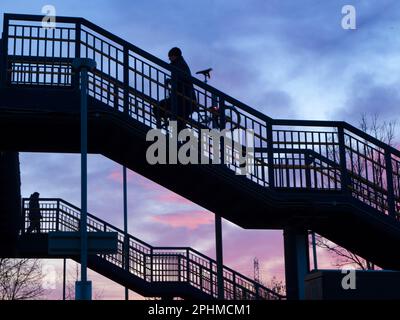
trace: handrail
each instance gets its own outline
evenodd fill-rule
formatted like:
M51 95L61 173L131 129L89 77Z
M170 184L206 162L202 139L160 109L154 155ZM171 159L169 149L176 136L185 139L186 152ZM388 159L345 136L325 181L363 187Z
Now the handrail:
M63 23L79 23L108 38L113 41L118 43L122 46L132 51L170 71L177 69L159 58L145 51L125 40L100 27L89 21L83 18L57 16L57 21ZM245 111L266 121L267 122L273 120L271 118L238 100L215 88L205 83L194 77L191 77L191 80L194 84L222 97L240 106ZM22 14L4 13L4 20L19 20L42 21L43 16L39 15L28 15Z
M161 258L181 257L188 260L189 264L207 270L212 275L216 276L216 261L194 249L187 247L154 247L135 237L129 234L128 236L130 249L135 251L139 249L131 246L131 240L141 245L152 253L147 253L143 251L137 251L142 255ZM66 216L70 219L77 221L74 226L79 227L79 216L72 215L63 208L68 208L73 210L76 215L80 215L80 209L76 206L60 198L42 198L38 200L42 204L41 208L42 214L46 217L41 220L50 218L45 213L50 211L54 213L56 220L54 225L63 225L66 223L69 228L74 227L69 222L63 222L63 217ZM245 276L228 267L224 266L224 271L232 274L233 278L242 281L246 282L254 287L280 299L285 298L283 296ZM121 244L125 243L124 237L125 235L122 230L99 218L89 213L88 214L89 223L88 226L89 230L97 225L101 226L101 231L108 229L118 233L122 238L118 240ZM28 206L29 198L23 198L22 201L26 220L26 211L29 210ZM208 268L198 260L191 259L191 255L203 260L203 263L209 264ZM234 281L224 277L224 281L232 282L234 286L242 286ZM209 280L212 286L213 279ZM47 206L53 203L53 206L49 207ZM52 226L50 229L45 231L52 231ZM116 259L110 259L111 263ZM187 270L190 274L193 271ZM147 268L145 264L142 267ZM202 277L200 281L204 280ZM242 290L247 289L243 287ZM94 224L90 222L92 220Z
M399 196L395 183L399 184L400 174L396 157L400 159L400 151L382 142L368 134L343 121L305 120L273 119L194 77L191 77L191 81L196 87L196 94L203 94L204 101L217 97L222 105L231 104L238 109L244 121L239 123L239 127L244 129L253 128L260 128L254 137L260 141L262 146L266 144L267 164L263 161L256 161L255 166L259 166L260 171L255 170L251 174L256 183L273 188L277 186L275 182L274 171L274 144L287 143L273 139L273 134L284 131L290 134L290 130L279 130L278 126L309 127L326 127L338 136L340 151L337 158L342 158L339 169L344 181L342 192L347 193L352 179L356 179L353 170L346 168L346 154L357 157L363 161L370 161L372 166L379 166L379 183L382 179L390 183L385 191L390 210L390 214L394 216L397 209L394 202ZM57 17L57 22L71 24L77 34L75 40L88 49L94 50L98 53L100 49L94 42L94 38L101 40L101 51L104 43L109 46L109 54L104 51L104 57L116 63L116 75L104 72L103 67L93 73L93 84L96 80L94 76L99 76L101 84L109 85L113 83L115 92L99 89L99 85L92 91L101 90L101 94L108 95L108 103L112 101L117 108L122 107L126 112L131 106L141 111L142 116L138 113L134 116L146 123L146 116L151 117L149 110L154 102L154 96L145 92L143 88L144 81L148 81L149 89L155 84L158 95L161 86L159 77L159 72L164 78L169 76L166 72L172 72L174 67L155 56L83 18L63 17ZM363 147L374 145L380 153L385 155L385 163L375 163L369 159L367 155L352 149L352 145L346 145L346 138L350 140L355 139L364 139ZM8 26L11 21L28 21L41 22L43 15L27 15L6 13L4 17L4 29ZM309 141L300 142L311 152L319 153L314 149L314 145L329 147L335 147L337 143L317 141L316 143ZM134 72L135 80L137 75L142 76L142 87L138 88L129 83L130 72ZM151 71L148 79L143 72L143 65L153 68L157 75L157 79L151 77ZM68 62L67 58L60 57L58 60L45 57L46 63L50 61L59 61ZM3 30L4 38L3 44L7 49L8 30ZM21 64L15 73L28 73ZM110 56L110 45L117 51L116 57ZM117 77L120 66L123 70L123 77ZM76 46L75 54L81 55L80 46ZM142 64L142 73L136 65L136 60ZM375 177L367 177L370 183L375 184ZM292 149L297 150L293 146L297 142L292 140L288 143L292 145ZM130 65L130 58L134 58L135 66ZM93 45L88 41L88 37L93 37ZM7 57L13 61L14 57L6 53ZM136 104L137 99L141 100L139 108ZM328 163L332 160L325 157L324 161ZM396 162L396 167L392 166L392 161ZM135 105L131 104L131 100L135 100ZM268 175L263 170L268 168ZM120 58L119 53L123 54L123 59ZM249 126L247 120L253 121ZM13 37L21 37L15 33ZM147 120L150 125L155 123ZM86 37L86 43L83 37L84 33ZM42 63L41 55L38 60ZM297 133L304 132L298 129ZM320 150L320 156L324 157ZM237 164L232 166L237 168Z
M194 77L191 77L191 81L198 86L211 92L228 99L237 104L245 111L269 122L269 121L274 125L312 126L329 127L341 127L369 141L382 148L386 149L400 158L400 151L384 143L372 136L344 121L314 120L273 119L241 102L214 87L207 84ZM174 67L157 57L145 51L125 40L121 38L85 19L80 17L75 17L57 16L57 21L63 23L79 23L108 38L113 41L114 41L147 59L170 71L174 69ZM42 15L21 14L9 13L4 13L4 20L17 20L42 21L43 17Z
M341 128L345 129L354 134L361 137L369 142L370 142L377 146L390 152L400 158L400 151L392 146L388 145L367 133L363 131L344 121L315 120L304 120L282 119L272 119L272 125L282 125L302 127L302 126L307 127L309 126L314 127L334 127Z
M387 150L400 158L400 151L384 143L372 136L344 121L312 120L275 119L273 119L243 103L225 93L210 85L205 83L194 77L191 78L192 82L200 87L227 99L240 106L243 110L268 122L270 121L273 125L313 126L330 127L341 127L373 143L378 146ZM85 19L80 17L75 17L57 16L57 21L63 23L80 23L93 30L129 49L147 59L161 66L166 69L171 71L174 67L157 57L143 50L129 42L121 38ZM39 15L4 13L4 20L19 20L42 21L43 16Z

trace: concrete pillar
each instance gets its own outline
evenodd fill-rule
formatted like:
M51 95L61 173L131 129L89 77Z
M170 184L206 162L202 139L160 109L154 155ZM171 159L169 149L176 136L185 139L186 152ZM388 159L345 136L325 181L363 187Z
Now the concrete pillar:
M302 300L305 296L304 280L306 275L310 270L309 261L308 233L307 230L298 229L298 228L289 227L284 230L284 249L285 265L286 291L288 300Z

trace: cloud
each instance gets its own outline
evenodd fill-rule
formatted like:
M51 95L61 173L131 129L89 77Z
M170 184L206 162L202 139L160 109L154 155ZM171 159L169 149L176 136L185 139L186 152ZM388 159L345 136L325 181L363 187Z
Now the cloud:
M58 15L81 16L164 60L169 49L174 45L181 46L193 72L211 66L214 70L210 84L256 109L278 118L319 119L358 121L357 114L379 112L385 117L399 117L400 61L398 54L400 48L399 29L400 3L396 0L384 0L377 2L358 0L352 1L357 10L358 29L353 32L344 31L340 26L342 5L349 3L345 0L331 1L305 0L301 1L263 0L235 1L209 0L193 3L186 1L100 1L95 6L75 0L69 2L54 0ZM129 232L153 245L189 246L215 257L214 215L138 174L128 171L128 198ZM43 196L60 197L79 206L80 194L80 168L79 155L25 153L21 155L22 189L24 196L38 189ZM265 280L278 273L282 274L283 245L281 231L266 231L244 230L225 221L223 226L224 254L225 264L252 277L254 257L258 257ZM89 209L91 213L119 227L123 226L122 189L122 167L101 156L89 155ZM3 0L2 11L39 14L43 3L37 0L24 4L11 0ZM320 264L327 264L328 260L322 255Z
M344 107L336 112L336 117L339 117L358 126L362 114L369 116L377 115L382 121L387 120L392 120L400 117L400 93L398 89L400 85L400 78L387 82L381 81L375 73L357 73L354 76L347 92L347 99Z
M128 183L132 183L137 186L143 187L144 189L151 190L163 190L164 188L137 173L127 169L127 181ZM113 169L108 173L107 178L108 179L114 182L121 184L123 183L123 170L121 166L118 166L118 168Z
M206 212L196 211L191 212L187 212L173 213L152 216L151 219L156 222L164 224L174 228L186 228L192 230L197 229L199 226L212 224L214 220L214 215L210 213Z
M175 193L171 192L166 192L168 193L162 193L157 196L156 196L155 200L164 203L171 203L188 205L193 204L193 203L186 199L182 197Z

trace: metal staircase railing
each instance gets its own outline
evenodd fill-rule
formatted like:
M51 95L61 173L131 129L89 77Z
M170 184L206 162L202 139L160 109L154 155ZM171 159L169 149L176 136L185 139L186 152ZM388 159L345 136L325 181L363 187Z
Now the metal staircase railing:
M189 247L154 247L128 234L127 240L123 231L104 221L88 213L88 231L96 232L101 231L118 233L118 253L98 256L124 270L125 262L124 257L128 257L129 265L129 272L133 275L151 283L158 282L185 282L198 289L212 298L217 298L218 294L217 275L217 268L216 261ZM41 232L46 233L54 231L79 231L80 209L73 205L61 199L40 199L40 205L42 217L41 222ZM272 300L283 299L283 296L225 266L223 270L224 284L224 293L225 299L236 299L240 300L265 299ZM25 233L29 225L29 199L23 199L23 210L25 221L23 232ZM124 253L124 243L129 243L128 256Z
M245 130L254 130L255 161L247 175L248 179L262 186L277 190L339 192L348 196L349 201L360 201L383 214L397 218L400 213L400 152L345 122L325 121L275 120L195 78L192 78L196 95L198 108L205 113L209 106L219 105L219 117L228 121L220 121L221 129L236 127ZM98 68L90 75L89 94L113 111L123 114L154 129L159 124L153 114L160 106L159 101L169 94L164 81L170 78L172 68L169 64L82 18L58 17L56 28L48 30L41 28L42 16L4 14L2 76L3 86L62 88L75 91L79 80L70 67L74 57L86 57L96 60ZM201 126L195 111L186 124L197 132ZM240 162L232 149L232 161L227 166L234 172L240 171ZM246 146L247 140L236 137L231 131L230 138ZM236 124L232 109L240 115ZM310 158L310 151L319 156ZM214 157L210 148L209 157Z

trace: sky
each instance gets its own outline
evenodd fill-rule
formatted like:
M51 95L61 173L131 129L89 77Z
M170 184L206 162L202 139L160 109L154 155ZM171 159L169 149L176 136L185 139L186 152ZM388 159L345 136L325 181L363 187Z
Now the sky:
M168 49L179 46L192 71L213 67L211 85L274 118L333 120L344 120L358 127L362 113L379 115L381 121L394 120L399 117L400 94L398 90L400 83L400 2L395 0L332 0L328 1L310 0L266 0L230 1L214 0L191 1L183 0L121 1L37 1L1 0L0 12L40 14L43 6L49 4L55 6L57 15L83 17L158 57L166 61ZM190 246L210 256L215 256L213 214L133 172L129 172L129 232L152 245ZM266 282L274 276L283 279L283 248L281 231L256 230L244 230L224 220L223 226L224 260L227 265L253 277L253 257L259 258L262 277ZM80 198L79 155L21 153L22 192L25 197L37 190L45 197L59 197L79 206ZM100 155L90 155L89 160L89 212L121 228L123 224L122 201L121 166ZM102 292L103 299L122 299L123 289L92 273L95 288ZM356 10L356 30L342 29L342 6L352 4ZM329 267L329 258L321 251L319 263ZM47 261L52 264L59 268L60 261ZM51 296L55 298L59 292L59 288Z

